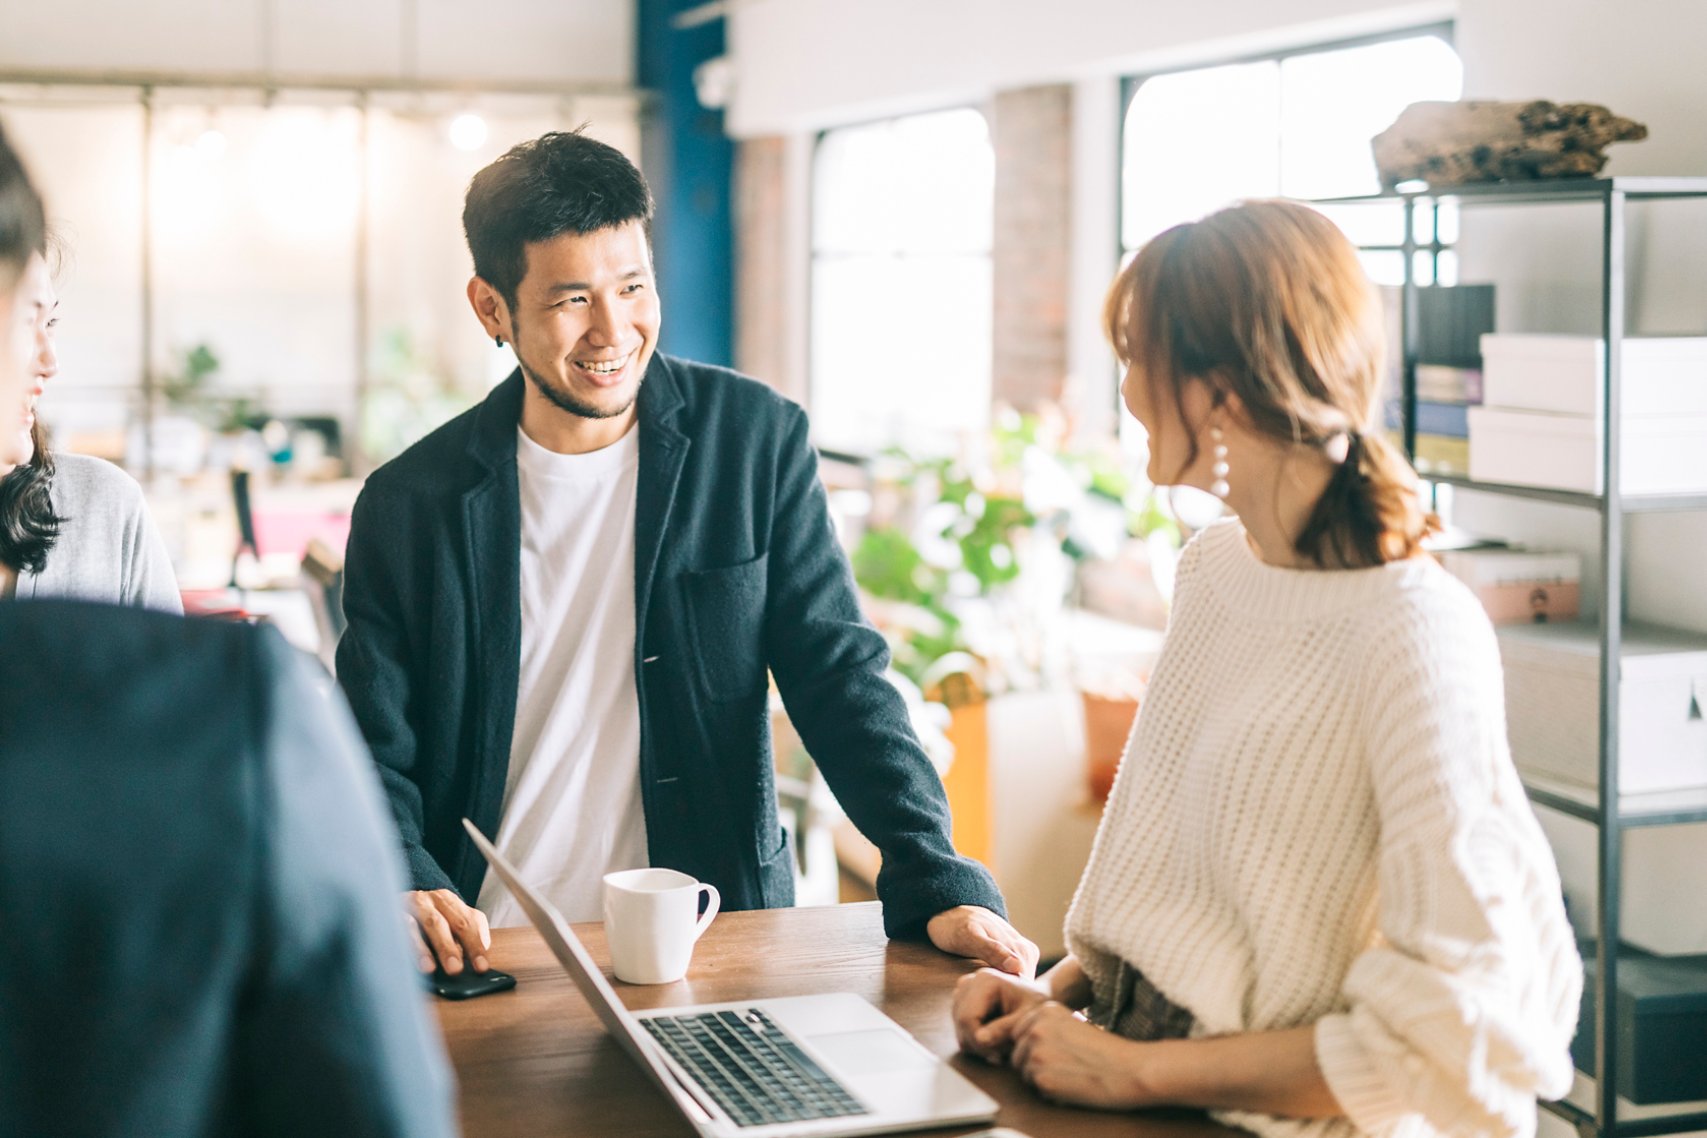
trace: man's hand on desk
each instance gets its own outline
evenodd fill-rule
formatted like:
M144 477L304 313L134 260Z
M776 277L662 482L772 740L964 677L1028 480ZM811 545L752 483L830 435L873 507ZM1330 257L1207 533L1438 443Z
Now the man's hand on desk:
M1039 957L1039 949L996 913L982 907L966 905L946 910L931 918L926 927L927 935L932 944L944 952L981 961L991 967L1029 980L1034 976Z
M467 904L453 890L441 889L430 891L412 891L404 894L407 913L414 932L420 970L424 973L433 972L436 960L450 976L461 972L466 954L476 972L486 972L490 966L484 953L490 948L490 932L485 914Z

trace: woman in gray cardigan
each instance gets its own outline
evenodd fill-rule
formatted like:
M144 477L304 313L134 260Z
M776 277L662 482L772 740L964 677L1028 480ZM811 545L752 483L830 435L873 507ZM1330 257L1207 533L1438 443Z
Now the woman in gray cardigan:
M20 598L69 597L182 613L182 603L163 540L149 518L141 489L131 477L107 462L83 455L51 455L33 413L36 402L58 367L54 343L57 303L52 277L45 256L39 252L32 258L19 290L20 315L34 320L36 352L32 360L25 421L27 460L14 466L0 465L0 595Z

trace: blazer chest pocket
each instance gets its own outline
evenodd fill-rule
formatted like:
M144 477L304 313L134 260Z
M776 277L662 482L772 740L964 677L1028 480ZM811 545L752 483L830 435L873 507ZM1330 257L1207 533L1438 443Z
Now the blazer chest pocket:
M725 702L750 697L764 690L766 679L763 639L767 585L767 555L729 567L687 573L683 578L686 607L700 676L711 698Z

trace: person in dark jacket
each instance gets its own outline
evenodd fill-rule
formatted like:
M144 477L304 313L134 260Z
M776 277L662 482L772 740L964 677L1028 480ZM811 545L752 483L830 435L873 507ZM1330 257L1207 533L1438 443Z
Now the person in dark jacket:
M0 604L0 1067L0 1134L164 1138L241 1135L334 1134L351 1138L449 1138L456 1130L451 1080L420 995L400 963L409 959L404 930L390 908L401 874L372 771L348 716L275 632L82 602L43 600ZM15 316L18 275L41 240L41 201L0 132L0 413L0 459L13 460L31 444L23 401L35 329Z
M371 765L335 693L315 689L309 666L273 631L77 601L43 600L0 604L0 911L8 917L0 945L0 1134L189 1138L218 1134L273 1135L333 1134L353 1138L448 1138L456 1132L454 1094L441 1045L407 965L411 955L391 890L402 885L397 853Z
M802 739L852 820L884 853L877 886L890 936L926 936L940 948L1029 976L1037 949L1005 922L1002 898L986 870L952 850L946 797L885 674L888 651L861 614L847 562L835 540L803 411L759 382L656 352L661 317L646 227L653 205L643 177L619 151L578 133L552 133L514 148L472 180L463 217L475 268L468 297L488 336L513 346L519 367L482 402L371 475L355 508L346 560L346 632L337 649L337 673L381 769L413 878L408 907L421 935L419 967L487 968L488 925L524 923L518 908L461 831L467 815L573 920L599 919L602 874L645 864L675 868L718 887L726 910L791 905L793 862L777 820L766 677L772 675Z

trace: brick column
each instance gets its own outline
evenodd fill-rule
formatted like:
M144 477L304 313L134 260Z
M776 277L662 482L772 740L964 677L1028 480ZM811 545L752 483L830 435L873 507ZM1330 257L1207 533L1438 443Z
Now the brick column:
M788 273L786 138L768 137L739 142L735 162L735 239L736 293L735 367L778 388L799 399L805 392L794 391L788 354L788 321L795 317L786 301Z
M1070 284L1072 181L1072 87L1051 85L997 93L993 102L992 127L995 155L993 278L994 320L992 398L1025 410L1044 400L1059 400L1068 370L1068 311Z

